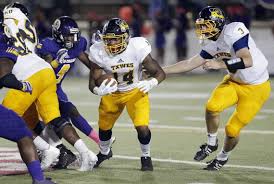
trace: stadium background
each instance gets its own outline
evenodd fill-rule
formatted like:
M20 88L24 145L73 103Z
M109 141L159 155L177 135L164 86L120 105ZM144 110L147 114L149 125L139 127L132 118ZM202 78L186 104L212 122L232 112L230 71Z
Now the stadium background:
M138 171L140 166L139 155L139 147L135 132L128 116L124 113L118 121L113 131L117 139L113 148L114 158L103 164L102 168L97 169L92 172L82 173L75 171L73 167L67 170L49 172L45 174L62 184L110 183L115 184L141 183L150 184L185 184L211 183L263 184L274 183L274 157L273 153L274 127L273 121L274 117L274 109L273 94L262 110L251 124L243 130L240 143L231 155L229 162L224 169L216 173L205 172L201 169L205 164L193 162L193 155L199 146L205 138L204 105L215 85L222 79L223 71L206 73L203 69L198 69L188 74L169 78L150 93L151 102L152 155L155 169L152 173L145 173ZM142 35L148 38L153 46L153 56L157 59L157 51L162 44L161 39L165 36L166 42L164 47L165 53L163 65L177 62L176 49L176 36L181 24L185 25L182 30L186 33L187 47L186 58L198 52L200 47L194 33L193 22L199 10L206 5L217 5L223 8L229 15L230 19L245 22L258 46L269 60L269 71L273 76L274 72L273 16L274 17L273 5L271 0L229 0L225 1L213 0L204 1L196 0L144 0L140 1L110 0L26 0L22 2L29 7L32 22L36 24L40 39L51 34L50 28L54 19L61 15L69 15L76 19L84 36L89 40L93 32L101 27L105 20L111 17L121 16L130 20L133 6L138 12L131 20L140 17ZM65 79L63 86L70 99L74 103L85 118L97 129L99 97L92 94L88 89L88 71L79 63L68 79ZM29 175L1 176L10 173L17 174L25 170L13 143L0 139L0 184L25 184L30 183ZM223 113L221 117L222 121L219 134L220 143L222 141L225 123L233 111L232 107ZM97 152L98 148L82 134L84 140L93 151ZM12 1L0 0L1 8ZM3 97L5 90L1 90L0 97ZM155 40L157 36L160 40L156 45ZM215 158L213 154L209 159ZM134 25L139 25L137 20Z

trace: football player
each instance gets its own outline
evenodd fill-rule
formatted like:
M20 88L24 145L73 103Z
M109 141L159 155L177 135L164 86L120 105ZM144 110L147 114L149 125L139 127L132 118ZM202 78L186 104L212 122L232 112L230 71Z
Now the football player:
M227 108L236 105L235 110L227 122L225 128L225 138L223 148L211 162L207 165L206 170L219 170L227 163L230 152L234 149L238 142L241 129L251 122L255 116L269 97L271 89L269 80L269 75L267 69L268 62L264 55L257 47L247 28L240 22L232 22L226 25L226 20L224 12L219 7L208 6L201 10L198 18L195 23L196 27L196 32L202 46L201 52L190 59L181 61L176 64L163 68L167 74L186 72L203 65L204 69L227 69L228 73L220 84L213 91L206 105L206 112L205 116L208 135L206 144L201 145L194 157L195 161L200 161L204 159L218 148L218 144L217 133L220 121L220 113Z
M11 141L16 142L22 159L26 165L31 176L33 180L33 184L53 184L53 182L49 180L44 178L44 177L34 144L33 145L32 135L31 131L27 128L25 122L14 112L0 105L0 136ZM28 81L21 82L11 73L13 66L17 59L18 54L16 49L12 47L4 33L3 29L3 13L4 12L0 11L0 72L0 88L4 87L11 88L24 92L28 93L32 93L32 87Z
M90 69L89 62L90 62L86 53L85 53L87 42L85 38L80 35L80 31L76 22L71 18L67 16L62 16L55 20L52 26L52 37L46 38L40 42L37 46L36 51L37 54L51 64L54 70L56 76L57 82L57 93L58 97L61 116L69 121L69 120L82 132L87 136L98 144L99 140L99 137L97 133L80 114L74 104L68 100L68 98L61 86L62 82L67 74L73 67L76 60L78 59ZM68 163L62 163L62 155L72 156L71 162L77 158L61 144L58 145L61 149L61 154L59 158L59 164L55 167L60 168L65 168ZM49 129L46 129L48 135L44 136L49 140L48 136L53 136ZM60 143L58 140L55 141ZM66 151L63 153L62 150ZM66 152L69 154L64 153Z
M95 42L90 48L89 58L94 64L90 73L90 78L89 87L92 92L97 95L102 96L99 108L99 123L100 152L97 154L98 160L95 167L98 167L103 161L112 157L112 151L110 145L112 133L112 129L117 119L120 115L125 107L137 131L141 149L141 171L152 171L153 169L150 152L150 145L151 133L149 127L149 117L150 109L148 93L152 88L156 86L165 79L165 74L160 66L150 55L151 49L151 45L145 38L141 37L130 38L128 25L125 21L118 18L112 18L104 25L101 37L102 41ZM96 80L100 78L103 72L113 75L118 84L112 82L111 80L108 85L105 79L100 86L96 86ZM142 66L151 74L152 78L147 80L142 80Z
M6 6L4 10L4 16L5 34L12 40L14 48L18 49L19 54L16 62L13 68L13 74L20 80L28 80L33 87L32 94L27 94L17 90L9 90L6 95L3 101L4 106L15 111L21 118L30 106L34 103L42 119L46 124L50 124L59 137L63 137L72 145L73 145L80 154L81 158L81 164L80 171L84 171L91 170L97 159L96 155L91 151L87 147L83 141L79 137L75 130L68 121L61 117L59 107L58 98L56 92L56 78L53 70L49 64L39 57L33 52L37 42L37 35L28 18L28 10L21 3L13 3ZM44 151L45 155L50 154L42 164L46 169L59 156L60 150L51 146L40 137L38 135L34 140L36 147L40 150Z

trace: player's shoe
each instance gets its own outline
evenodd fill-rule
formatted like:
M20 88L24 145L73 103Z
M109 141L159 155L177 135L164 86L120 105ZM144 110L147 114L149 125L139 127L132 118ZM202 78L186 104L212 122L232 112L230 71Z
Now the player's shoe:
M197 152L194 157L194 160L199 161L203 160L210 154L218 149L218 140L217 138L216 145L213 146L209 145L206 143L200 146L199 150Z
M108 154L106 155L105 155L100 152L97 154L98 161L96 163L94 167L96 168L99 167L100 164L104 161L111 158L113 155L111 148L110 149L110 150Z
M91 171L98 160L97 156L91 151L87 151L89 152L81 153L80 156L81 165L80 168L79 167L78 171Z
M56 147L60 150L60 154L58 163L54 166L52 167L55 169L66 169L68 165L69 165L75 161L77 159L75 155L68 149L67 149L65 145L61 144Z
M228 159L223 161L221 160L219 160L216 158L214 159L210 161L209 160L207 167L204 168L204 170L215 171L219 170L227 163Z
M153 167L151 157L141 157L141 171L153 171Z
M45 170L43 169L48 169L53 163L58 161L58 158L60 154L60 150L59 149L52 146L50 146L50 148L44 151L43 151L42 155L41 164L42 169Z
M113 156L112 149L111 151L112 146L115 142L116 141L116 137L111 137L110 142L110 150L108 154L106 155L105 155L100 152L97 154L98 160L94 167L96 168L99 167L100 164L105 160L109 159Z
M33 180L32 184L58 184L54 182L50 179L52 178L47 178L42 181L34 180Z

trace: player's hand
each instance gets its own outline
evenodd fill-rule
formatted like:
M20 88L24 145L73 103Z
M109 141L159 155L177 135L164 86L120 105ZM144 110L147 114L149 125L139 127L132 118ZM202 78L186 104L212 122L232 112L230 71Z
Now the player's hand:
M118 87L117 88L117 83L115 79L111 79L106 86L106 81L107 83L108 79L105 79L101 84L99 87L95 87L93 90L94 94L96 94L100 96L102 96L110 94L116 91L117 91Z
M149 80L143 80L138 82L137 84L137 88L141 89L139 90L142 91L144 93L146 93L152 89L154 87L158 85L158 80L155 78L153 78Z
M71 56L68 55L68 50L66 49L61 49L57 52L57 56L55 60L60 64L71 63L75 61L69 57Z
M22 87L21 91L26 92L32 94L32 85L29 83L31 82L25 81L22 82L23 87Z
M208 70L212 69L214 70L223 69L221 68L226 68L226 66L224 62L223 61L219 61L211 59L212 60L207 60L207 62L203 65L203 69Z

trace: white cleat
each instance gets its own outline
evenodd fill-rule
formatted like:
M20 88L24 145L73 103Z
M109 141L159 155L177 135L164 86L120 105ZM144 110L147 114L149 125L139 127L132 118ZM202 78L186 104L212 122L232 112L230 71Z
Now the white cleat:
M58 158L60 154L60 150L59 149L52 146L50 146L50 148L42 152L41 166L43 170L48 169L53 163L58 161Z
M80 159L81 165L79 169L77 170L80 171L91 171L98 160L97 156L91 151L87 151L89 152L81 153L80 155Z

